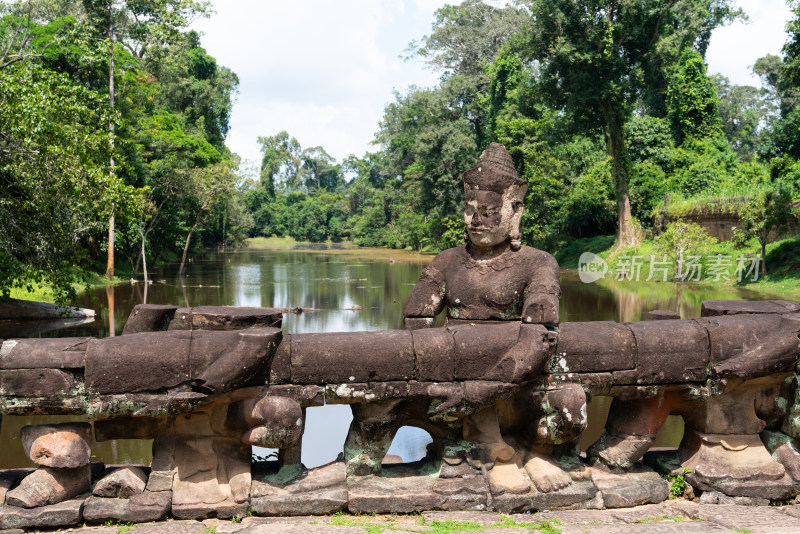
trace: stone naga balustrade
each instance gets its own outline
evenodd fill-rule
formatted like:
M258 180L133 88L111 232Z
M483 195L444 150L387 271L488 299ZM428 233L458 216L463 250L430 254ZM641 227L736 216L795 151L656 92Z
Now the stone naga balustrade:
M6 339L0 350L0 415L88 415L97 439L154 439L151 466L104 471L90 461L90 425L83 423L26 427L22 434L23 447L38 469L0 471L0 529L72 525L79 521L151 521L167 517L192 518L324 513L342 509L365 512L407 512L424 509L521 511L572 507L595 508L628 506L666 499L668 488L660 473L684 473L694 489L738 498L785 499L800 494L800 398L796 368L800 355L800 304L784 301L707 301L698 319L680 320L671 312L651 312L643 322L619 324L612 322L564 323L554 332L542 326L509 322L414 330L290 335L280 332L281 313L263 308L136 306L119 338ZM340 461L309 471L300 463L306 408L326 404L351 404L354 417ZM389 465L381 463L396 431L403 425L420 426L434 438L427 458L417 463ZM586 427L586 401L596 394L615 398L603 436L581 456L579 435ZM687 428L678 451L648 453L662 424L670 414L681 415ZM279 450L276 462L251 462L252 444Z

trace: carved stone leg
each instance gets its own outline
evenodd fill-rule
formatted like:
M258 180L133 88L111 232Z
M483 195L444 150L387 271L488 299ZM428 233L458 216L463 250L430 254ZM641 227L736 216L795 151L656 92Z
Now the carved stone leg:
M586 397L580 384L570 383L550 384L531 392L531 403L540 415L532 423L533 436L525 457L525 470L537 489L541 492L557 491L567 486L572 482L572 478L554 458L554 446L573 442L572 452L574 452L576 442L579 446L580 435L587 426ZM561 452L566 452L567 447L561 447Z
M521 472L521 457L517 457L515 449L503 440L499 424L497 406L491 405L471 415L465 419L463 429L464 439L478 444L482 450L483 461L488 469L488 478L493 492L523 493L530 489L530 483Z
M353 417L344 446L344 452L346 467L346 472L348 476L356 475L361 476L380 473L382 460L387 452L396 433L402 424L397 414L396 408L400 401L393 400L367 404L357 404L351 405Z
M629 469L641 458L654 443L657 433L668 417L680 402L680 399L668 394L662 393L649 398L626 400L614 399L604 433L587 451L588 458L610 466Z

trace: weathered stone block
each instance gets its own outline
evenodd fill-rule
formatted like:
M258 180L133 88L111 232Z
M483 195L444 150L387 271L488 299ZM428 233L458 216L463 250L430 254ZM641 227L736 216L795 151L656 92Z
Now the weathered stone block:
M246 515L249 507L249 503L238 503L231 501L223 501L225 502L210 504L201 503L187 504L177 504L173 502L171 509L171 513L174 518L182 520L186 520L190 519L199 520L207 519L211 518L230 519L237 516L242 517Z
M646 313L643 320L647 321L654 320L677 320L681 318L679 313L674 311L666 310L653 310Z
M505 493L493 496L492 507L497 511L504 513L516 513L530 511L548 510L562 508L593 499L598 490L591 481L576 481L561 489L550 492L539 492L535 490L521 494Z
M165 332L149 333L145 332L111 338L91 340L88 347L85 376L87 388L101 394L116 393L129 393L170 388L190 380L189 350L191 343L191 332ZM157 354L158 358L149 359L147 367L147 372L143 372L140 354Z
M35 508L63 502L77 497L90 489L90 469L88 465L77 469L40 467L24 478L18 487L6 493L6 505L26 508Z
M447 328L453 332L455 344L455 380L471 380L484 379L489 372L493 370L504 354L518 341L520 333L520 324L512 322L504 323L502 322L496 325L486 325L478 324L473 326L467 325Z
M636 341L629 326L612 322L588 322L564 323L560 325L557 348L548 365L549 373L577 372L584 373L633 369L636 365Z
M643 468L621 474L610 473L595 467L592 471L592 481L602 494L606 508L623 508L652 503L657 504L669 498L669 487L666 481L655 471Z
M91 497L86 500L83 512L84 519L89 522L102 523L109 521L119 521L139 523L164 520L171 509L171 492L166 492L149 492L137 495L129 499Z
M781 316L772 314L717 316L693 320L709 332L711 363L715 372L719 373L726 362L746 352L759 348L762 344L771 340L775 335L781 324ZM764 361L744 362L756 366L764 366Z
M296 384L317 384L380 381L389 380L407 380L413 378L415 362L411 332L403 331L388 331L318 334L297 334L292 337L291 358L292 382Z
M450 381L454 380L455 364L455 348L453 334L445 329L420 329L412 331L414 349L416 356L417 375L419 380L430 381Z
M277 396L293 398L304 407L315 406L322 406L325 402L325 387L314 385L304 385L282 384L284 385L270 386L267 391L268 396Z
M394 478L375 476L353 477L348 481L348 509L355 513L387 513L391 512L404 513L441 509L447 497L433 491L433 485L436 480L426 476L414 476Z
M322 515L337 512L345 509L348 501L348 495L347 488L342 484L337 486L325 487L304 492L293 492L283 491L274 493L268 496L252 498L250 504L250 509L255 515L266 516L274 515L285 516L308 515Z
M270 366L269 379L269 384L283 384L288 383L291 379L291 341L292 335L284 333L280 343L274 355Z
M91 425L87 423L61 423L62 424L26 426L21 429L20 435L25 454L36 464L49 467L60 468L76 468L88 465L91 460Z
M281 311L271 308L251 307L213 306L200 306L191 308L180 308L175 311L174 318L169 326L169 330L239 330L252 327L267 328L280 328L283 316Z
M28 397L57 397L69 394L77 386L77 382L73 376L67 372L55 369L15 369L0 371L0 395Z
M93 495L100 497L118 499L126 499L143 492L146 486L147 481L147 477L144 471L137 467L129 466L115 469L98 481L93 488Z
M13 506L0 506L0 529L37 529L53 527L64 527L78 524L81 520L81 513L84 503L83 499L78 499L47 506L43 506L31 509L26 509Z
M47 338L13 339L4 341L0 350L0 369L4 370L11 369L36 369L40 368L59 369L76 369L84 367L86 345L91 338L81 337L79 338Z
M178 306L149 304L137 304L133 309L128 317L123 328L122 335L146 332L166 331L174 316Z
M728 315L750 314L781 313L788 313L800 311L800 303L788 301L780 300L748 301L742 300L707 300L702 303L701 312L701 317L708 317Z
M5 504L5 496L12 486L31 473L32 469L13 469L11 470L6 470L0 471L0 505Z
M219 393L250 385L264 385L268 379L269 363L280 341L282 333L280 329L259 327L233 332L212 332L196 331L192 332L191 352L189 356L190 374L196 383L206 390L214 391Z
M637 346L637 364L635 370L613 372L616 383L654 384L661 383L676 383L706 380L707 374L707 367L710 359L708 335L705 329L692 321L663 320L628 323L635 337Z

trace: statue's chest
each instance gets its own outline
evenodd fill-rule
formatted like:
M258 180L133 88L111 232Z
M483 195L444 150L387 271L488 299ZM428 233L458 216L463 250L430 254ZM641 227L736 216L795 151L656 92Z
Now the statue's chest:
M518 318L521 312L525 282L524 278L515 273L516 269L506 269L483 274L475 269L460 269L447 277L445 288L445 296L447 303L449 316L454 317L460 315L465 319L485 319L489 318L506 319Z

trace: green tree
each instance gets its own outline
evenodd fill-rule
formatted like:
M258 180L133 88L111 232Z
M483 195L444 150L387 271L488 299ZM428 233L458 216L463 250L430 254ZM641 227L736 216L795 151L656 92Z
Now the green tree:
M187 235L179 269L179 276L184 273L186 260L192 236L200 224L207 218L213 207L233 191L237 178L233 167L239 162L224 161L220 163L201 168L192 169L188 171L189 187L192 196L187 199L191 204L188 211L190 214L194 214L194 219Z
M87 19L95 30L97 38L102 39L108 50L108 92L110 105L113 110L115 106L115 47L118 42L123 44L135 57L142 59L150 48L172 42L179 38L181 29L186 27L196 15L206 14L210 4L207 0L138 0L134 1L102 0L82 0ZM113 205L109 221L107 278L114 278L114 256L115 222ZM109 144L113 150L115 140L114 122L109 122ZM115 172L115 163L112 155L110 162L111 172Z
M340 170L340 166L336 162L321 146L304 149L300 157L301 161L301 166L304 176L305 187L309 190L314 189L332 191L344 183Z
M777 182L770 188L752 198L740 211L739 215L745 236L756 238L761 248L761 256L762 260L761 269L762 274L767 274L766 255L766 247L770 240L783 233L796 215L792 205L792 192L790 187L782 182Z
M684 50L675 66L669 69L668 79L669 83L666 95L668 116L677 145L682 144L686 138L700 139L720 135L722 131L719 109L719 101L713 81L706 75L706 65L699 53L693 50Z
M716 239L709 236L705 229L696 224L677 221L668 225L666 231L654 239L654 244L658 252L670 258L676 266L674 280L684 281L691 271L685 269L687 256L698 255L715 243Z
M11 287L28 286L35 282L53 285L55 300L62 302L75 297L71 268L76 265L87 267L88 240L102 227L112 204L120 215L130 216L138 210L139 198L138 193L109 171L110 150L106 126L117 119L101 96L71 82L67 77L23 61L0 70L0 228L0 291L6 297Z
M404 204L402 208L425 214L429 220L438 221L431 229L435 241L445 232L441 222L446 218L455 216L461 212L463 205L463 188L460 175L474 164L480 152L474 127L462 112L458 87L446 82L441 89L410 89L407 95L397 95L397 101L387 106L376 137L383 147L386 155L386 173L400 180L404 191L415 190L409 204Z
M761 132L764 128L768 128L776 110L768 89L746 86L732 85L726 77L718 74L712 77L719 99L719 112L722 131L740 158L747 161L751 160L755 154Z
M703 40L712 29L734 15L727 1L687 1L677 10L673 1L608 2L593 0L530 0L532 20L524 42L520 44L527 56L541 62L541 88L549 104L566 111L577 128L602 128L608 154L611 159L617 206L618 242L620 246L638 242L636 226L632 220L629 193L630 164L624 137L624 126L630 117L634 105L650 96L663 72L663 66L673 63L682 51Z
M458 5L446 5L436 11L433 32L418 42L412 42L409 47L410 53L426 58L429 64L442 72L444 77L460 74L472 78L485 78L484 67L492 61L504 43L522 29L527 19L525 10L516 5L499 8L478 0L466 0Z
M261 184L271 196L275 195L276 186L284 188L289 191L295 191L302 187L301 172L301 147L298 141L284 130L275 135L258 138L258 142L261 146L262 159L261 170Z

